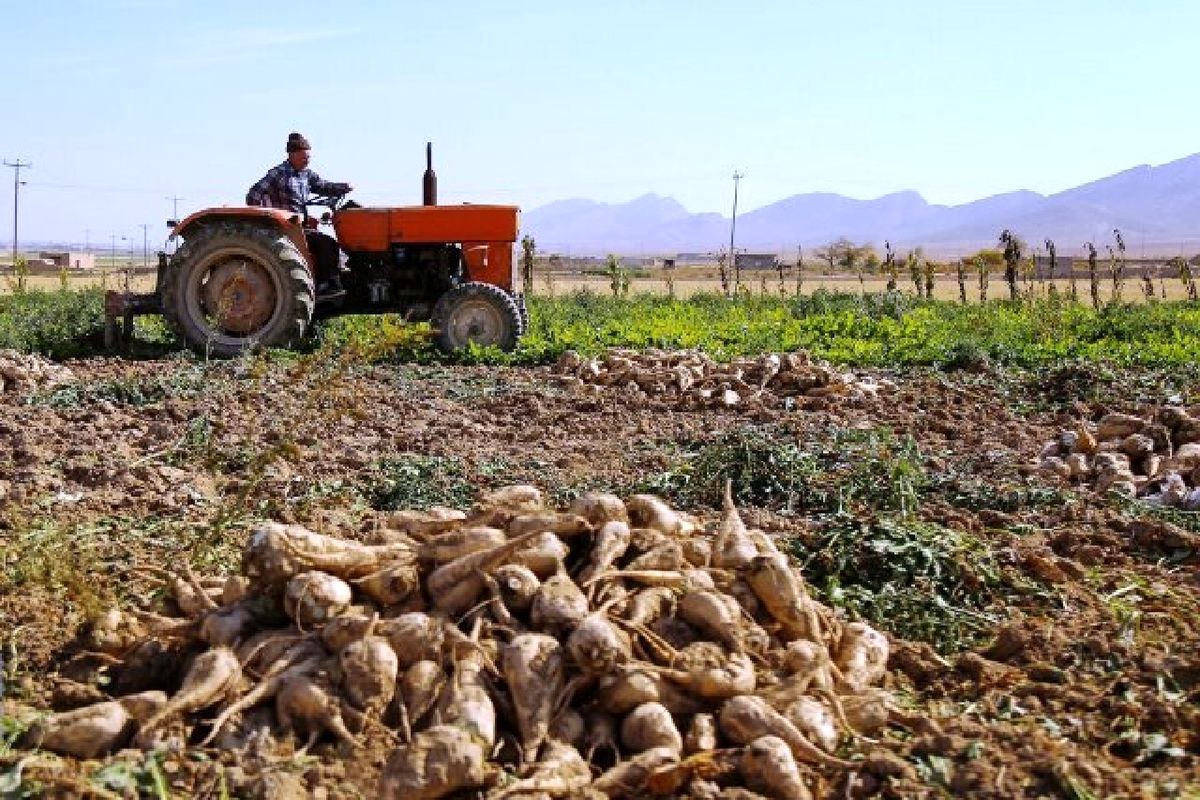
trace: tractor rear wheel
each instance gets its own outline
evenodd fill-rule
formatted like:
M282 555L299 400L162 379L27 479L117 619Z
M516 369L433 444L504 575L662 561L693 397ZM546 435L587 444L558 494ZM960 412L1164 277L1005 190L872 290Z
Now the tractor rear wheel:
M529 324L529 315L527 302L524 294L519 294L515 296L519 313L520 323L519 337L523 337L528 332Z
M308 332L315 304L313 277L305 257L290 238L277 229L250 222L225 222L203 227L187 238L165 270L160 293L165 317L172 329L197 353L230 358L249 349L294 345Z
M469 282L449 290L437 302L432 312L431 323L436 332L436 345L445 352L452 352L473 344L481 346L495 346L506 351L514 350L522 331L521 315L513 295L498 287L487 283Z

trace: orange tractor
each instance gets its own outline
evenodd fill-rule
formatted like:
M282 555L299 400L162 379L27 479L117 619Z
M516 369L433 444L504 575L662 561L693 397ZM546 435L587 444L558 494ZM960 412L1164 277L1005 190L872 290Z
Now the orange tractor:
M170 241L178 243L172 254L160 253L156 289L150 294L108 291L105 298L106 340L110 346L130 337L134 315L160 313L186 344L201 353L228 358L250 348L292 346L309 333L315 320L342 314L398 313L413 321L430 320L438 347L450 352L473 343L513 350L528 324L523 295L516 292L513 247L518 231L519 207L496 205L437 206L436 181L428 147L422 206L366 208L339 197L315 196L306 205L327 208L319 220L309 214L261 207L221 207L202 210L173 225ZM331 224L346 259L341 280L345 291L333 299L318 301L314 286L315 263L304 232L319 223Z

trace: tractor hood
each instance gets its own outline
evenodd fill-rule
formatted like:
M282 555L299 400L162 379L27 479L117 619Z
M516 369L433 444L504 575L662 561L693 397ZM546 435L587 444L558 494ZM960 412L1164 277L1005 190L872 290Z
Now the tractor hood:
M518 206L462 204L458 205L353 208L339 211L335 216L334 223L341 246L348 252L386 252L390 246L397 244L436 243L514 243L517 239L519 211Z

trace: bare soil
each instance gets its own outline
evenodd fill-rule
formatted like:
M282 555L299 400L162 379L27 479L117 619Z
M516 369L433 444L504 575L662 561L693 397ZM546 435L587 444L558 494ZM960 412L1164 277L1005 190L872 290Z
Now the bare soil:
M1110 375L1086 390L1020 375L917 372L887 375L899 388L878 400L799 399L791 408L682 410L668 401L597 387L565 388L545 369L450 368L251 361L206 365L184 360L148 362L96 359L69 364L78 382L35 393L0 393L0 628L6 695L27 704L64 710L111 690L105 671L84 653L80 634L108 606L154 606L162 592L147 567L171 567L187 560L203 573L235 572L246 530L255 519L272 518L350 537L371 531L385 513L364 502L384 465L417 455L436 472L421 479L434 491L454 492L520 482L536 483L561 503L586 488L625 490L675 465L682 447L747 425L769 425L801 441L817 441L838 429L884 427L915 438L931 472L967 476L982 486L1011 486L1061 424L1113 410L1136 412L1161 399L1161 381L1153 375ZM893 640L889 687L917 713L937 722L922 733L894 727L877 743L860 743L855 768L828 774L817 792L822 797L1197 797L1200 776L1200 529L1078 490L1064 503L970 508L933 492L921 505L921 518L979 537L1040 587L997 620L992 638L973 649L941 655L928 643ZM237 758L215 750L167 754L153 772L173 796L370 797L390 744L382 736L367 735L358 751L323 742L302 760L251 751ZM158 792L129 753L85 763L9 748L0 730L0 774L45 796L102 796L96 775L128 762L144 792ZM800 515L750 508L747 521L779 536L807 536L813 522ZM1197 387L1183 387L1188 402L1196 403Z

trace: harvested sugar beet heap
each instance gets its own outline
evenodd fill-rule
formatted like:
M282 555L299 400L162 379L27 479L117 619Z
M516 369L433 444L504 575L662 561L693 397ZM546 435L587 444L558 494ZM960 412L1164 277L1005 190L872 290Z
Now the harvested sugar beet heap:
M1072 429L1064 429L1053 439L1045 443L1037 465L1040 472L1067 482L1087 484L1099 495L1112 491L1156 505L1177 508L1184 511L1200 511L1200 419L1180 407L1168 406L1157 410L1152 418L1120 413L1108 413L1095 424L1081 423Z
M21 353L14 350L0 350L0 393L9 392L26 392L73 380L74 376L71 370L38 355Z
M806 352L770 354L723 363L717 362L702 351L681 351L610 349L602 358L585 358L573 351L567 351L559 359L554 369L564 383L577 387L588 385L614 387L647 395L681 399L689 407L730 407L748 404L780 404L788 397L835 397L853 400L874 399L880 392L896 389L889 380L841 372L825 362L813 360Z
M388 742L376 796L387 798L490 797L731 797L804 798L853 765L858 741L889 724L930 725L896 709L881 686L889 651L887 637L863 623L844 621L809 596L802 575L765 532L746 528L726 489L725 508L714 532L653 496L583 495L565 511L548 510L534 486L510 486L490 493L467 513L443 508L395 513L370 544L319 534L302 527L266 522L253 529L245 548L241 574L226 578L162 575L181 616L113 610L96 623L88 645L111 661L115 685L139 689L60 714L6 707L31 722L19 745L89 759L126 748L223 752L270 748L336 759L339 748L357 748L367 740ZM166 652L191 653L171 685L150 688L144 671Z

